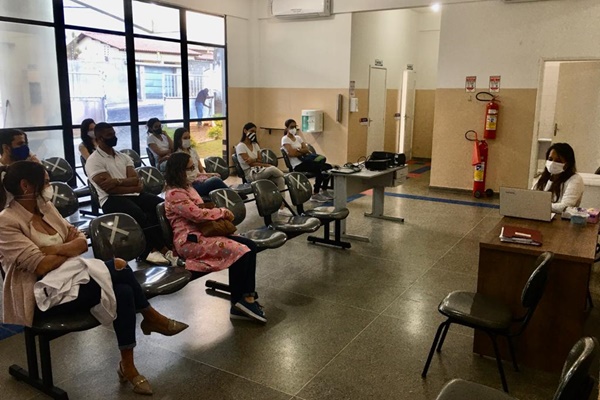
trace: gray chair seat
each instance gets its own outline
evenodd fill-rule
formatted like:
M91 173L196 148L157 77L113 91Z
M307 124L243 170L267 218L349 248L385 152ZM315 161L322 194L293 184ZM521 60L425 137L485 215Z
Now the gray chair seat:
M247 232L242 233L241 235L251 240L260 248L277 248L281 246L285 243L287 239L287 235L283 232L274 230L266 229L255 229Z
M63 314L54 316L42 317L36 317L31 328L36 335L40 333L47 334L63 334L67 333L87 330L95 327L101 324L88 312L86 311L70 314L69 315Z
M512 317L510 309L505 305L480 294L476 293L461 291L454 291L446 296L439 306L439 312L452 319L457 320L469 325L474 325L494 330L504 330L509 328L511 323Z
M312 209L304 211L305 215L325 220L327 219L334 220L342 220L348 217L350 211L346 208L336 210L336 208L332 206L322 206L320 207L316 207Z
M236 193L241 194L247 195L253 193L252 188L250 184L248 183L241 183L243 184L234 185L230 186L231 190L235 191Z
M90 196L90 191L89 187L85 186L83 187L79 187L75 189L74 188L74 193L75 193L77 197L81 197Z
M134 275L148 298L160 295L170 294L176 292L181 289L190 281L192 276L191 272L182 267L160 267L155 266L147 268L141 269L134 271Z
M313 232L317 231L320 227L320 222L317 218L305 216L291 216L278 221L273 221L271 225L274 229L287 233L304 233Z
M480 384L459 379L454 379L446 384L438 395L436 400L515 400L515 398L505 393L489 387Z

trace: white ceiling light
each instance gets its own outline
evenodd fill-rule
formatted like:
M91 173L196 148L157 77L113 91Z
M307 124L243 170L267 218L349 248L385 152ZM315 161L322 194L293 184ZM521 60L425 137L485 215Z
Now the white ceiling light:
M430 7L432 11L436 12L440 11L441 7L442 6L438 3L435 3L430 6Z

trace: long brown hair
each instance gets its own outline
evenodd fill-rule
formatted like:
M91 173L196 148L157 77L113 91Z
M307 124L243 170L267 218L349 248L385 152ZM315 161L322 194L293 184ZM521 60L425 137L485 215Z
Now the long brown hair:
M187 165L190 159L190 155L186 153L181 152L177 152L170 155L169 159L167 160L165 174L165 179L168 186L172 188L186 188L189 186L187 180L186 173Z
M550 191L553 195L553 202L557 202L560 198L563 184L572 176L577 172L574 152L571 146L566 143L555 143L546 151L546 161L553 149L561 158L565 160L565 167L562 173L559 174L552 182L550 189ZM543 191L551 177L551 174L546 167L543 172L535 187L536 190Z
M5 207L7 199L7 192L15 196L21 195L22 194L20 186L21 180L25 179L28 182L34 185L35 191L34 193L39 194L44 186L45 182L45 168L39 163L31 161L18 161L8 166L4 166L0 167L0 178L2 182L0 189L0 210Z

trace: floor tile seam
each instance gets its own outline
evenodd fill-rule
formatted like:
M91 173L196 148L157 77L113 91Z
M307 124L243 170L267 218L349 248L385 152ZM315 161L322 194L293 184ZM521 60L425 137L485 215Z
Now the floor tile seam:
M299 393L305 388L322 372L333 362L339 357L342 352L343 352L360 336L381 316L379 315L371 321L352 338L348 342L345 346L344 346L321 368L296 392L295 396L299 397Z
M453 273L470 277L476 277L479 275L476 273L474 274L465 272L463 271L451 270L433 266L429 269L432 270L434 270Z
M451 332L453 333L451 334L455 334L463 336L468 338L472 338L475 336L473 335L469 335L455 330ZM387 317L395 319L400 321L404 319L395 315L385 314L381 316L383 317ZM424 324L428 326L428 327L435 328L439 327L440 324L429 324L425 322ZM412 300L415 301L417 300Z

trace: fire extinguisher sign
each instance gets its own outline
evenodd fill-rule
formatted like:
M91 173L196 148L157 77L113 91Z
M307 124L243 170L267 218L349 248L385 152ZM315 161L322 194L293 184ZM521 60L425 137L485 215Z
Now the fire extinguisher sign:
M466 92L468 93L472 93L476 91L476 76L466 76L465 87Z
M500 90L500 88L501 76L490 76L489 81L489 86L490 92L499 92Z

